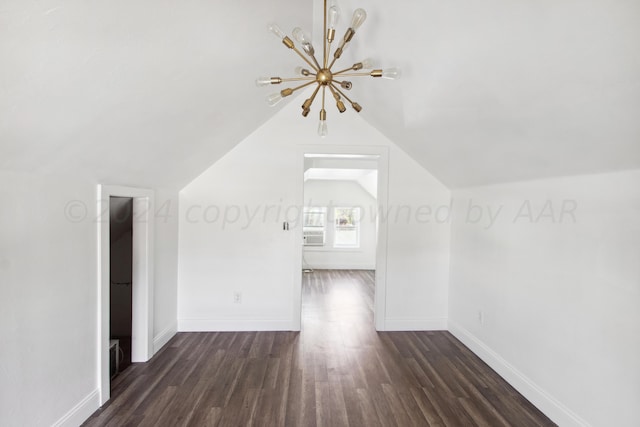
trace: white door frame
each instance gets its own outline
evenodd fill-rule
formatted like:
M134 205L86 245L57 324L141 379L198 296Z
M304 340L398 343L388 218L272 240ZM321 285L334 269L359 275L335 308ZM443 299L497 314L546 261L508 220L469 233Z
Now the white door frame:
M97 367L101 406L110 399L109 342L110 336L110 197L129 197L133 199L132 265L132 362L146 362L153 356L153 279L154 195L152 190L118 186L98 185L97 191L98 213L97 217L98 233L98 324Z
M313 145L300 145L299 150L299 183L297 199L302 210L304 203L304 154L337 155L367 155L378 156L378 171L377 204L380 210L384 213L388 212L389 160L388 147L382 146ZM384 222L378 222L378 229L376 253L376 266L374 300L374 323L376 331L386 331L386 305L387 239L388 223ZM301 331L302 309L302 258L303 226L294 228L294 239L296 243L294 277L292 330Z

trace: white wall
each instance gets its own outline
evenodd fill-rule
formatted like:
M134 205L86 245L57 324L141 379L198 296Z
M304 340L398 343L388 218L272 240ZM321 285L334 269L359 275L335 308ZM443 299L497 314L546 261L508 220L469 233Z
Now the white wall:
M377 202L361 185L354 181L324 180L307 180L304 184L304 200L305 206L320 207L327 207L326 241L324 246L303 246L303 253L304 257L303 266L316 269L375 269L376 255L376 217L370 214L376 211ZM333 248L334 224L332 208L336 207L360 207L361 215L359 234L360 248Z
M177 331L177 301L178 265L178 225L179 211L178 206L179 200L177 191L163 188L155 189L155 218L154 231L155 235L154 286L154 352L158 351Z
M551 179L457 190L454 194L456 219L453 225L450 306L451 330L560 425L637 426L640 422L640 271L640 170L616 173ZM496 219L492 224L488 209Z
M87 182L75 183L69 180L57 180L2 172L0 176L0 193L4 202L0 213L0 275L2 282L0 289L0 334L2 342L0 349L0 424L8 426L49 426L77 404L96 390L97 300L96 269L96 225L91 221L72 222L66 216L65 209L70 201L77 201L68 214L81 219L84 214L83 206L95 206L95 187Z
M180 232L178 321L180 330L292 329L301 312L293 307L294 283L300 270L301 243L294 238L295 233L281 230L288 209L293 221L302 204L302 184L303 163L300 144L311 144L389 147L389 206L392 211L385 224L388 228L386 309L384 314L387 329L440 329L446 327L450 227L445 218L439 225L434 218L436 209L449 206L450 192L430 174L387 139L350 111L343 116L330 115L330 136L322 140L315 135L316 121L299 117L300 99L295 99L269 122L255 132L180 192ZM233 304L233 292L242 292L242 304Z
M97 264L96 183L87 178L71 177L67 178L0 171L0 197L3 201L0 211L0 395L0 424L4 426L26 426L78 425L98 407L97 378ZM177 241L176 212L166 225L156 221L156 288L155 317L157 326L162 327L175 321L175 310L167 302L170 298L175 301L176 278L175 256Z

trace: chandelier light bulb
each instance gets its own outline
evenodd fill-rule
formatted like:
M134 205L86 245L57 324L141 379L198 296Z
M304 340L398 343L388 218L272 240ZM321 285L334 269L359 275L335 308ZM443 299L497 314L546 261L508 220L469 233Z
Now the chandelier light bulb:
M328 25L329 29L335 29L339 21L340 15L340 11L337 5L333 5L329 8L328 13Z
M366 11L360 8L355 10L353 15L351 24L351 28L355 31L363 24L366 19L367 16Z
M306 44L311 44L311 42L309 36L299 27L297 27L293 29L292 34L295 40L299 42L299 43L303 45Z
M260 77L256 79L256 85L259 87L263 87L272 84L271 78L269 77Z
M278 25L274 23L268 25L268 30L277 37L281 40L283 40L286 36L286 35Z
M276 105L283 100L283 96L279 91L268 96L266 99L267 104L272 107Z
M328 134L328 128L326 120L321 120L319 121L318 130L318 135L321 137L326 137Z
M302 48L309 56L312 56L316 53L311 43L310 38L301 28L297 27L292 31L293 38L301 44Z
M390 68L382 71L382 75L381 77L386 79L395 80L401 77L401 72L399 68Z
M371 58L367 58L362 61L361 62L364 69L372 69L375 67L375 63L373 59Z

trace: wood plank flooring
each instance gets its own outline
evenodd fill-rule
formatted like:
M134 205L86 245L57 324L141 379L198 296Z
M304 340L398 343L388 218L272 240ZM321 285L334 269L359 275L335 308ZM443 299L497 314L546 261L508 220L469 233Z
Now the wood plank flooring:
M555 425L448 332L376 332L373 327L373 305L374 273L370 271L348 271L320 270L303 276L303 327L301 332L247 332L179 333L149 363L132 365L115 379L112 385L112 399L86 422L85 426L456 426L551 426Z

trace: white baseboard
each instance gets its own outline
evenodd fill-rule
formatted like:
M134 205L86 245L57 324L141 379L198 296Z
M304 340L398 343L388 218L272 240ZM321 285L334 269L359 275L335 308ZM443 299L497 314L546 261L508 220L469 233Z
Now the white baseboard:
M99 396L99 390L96 389L65 414L65 415L52 425L55 427L77 427L83 423L100 407Z
M178 319L178 332L218 332L239 331L289 331L293 330L291 320L268 320L246 319ZM385 331L432 331L447 330L448 323L446 318L424 319L396 319L385 319Z
M316 270L375 270L375 265L359 265L337 264L307 264L303 266L303 270L308 268Z
M512 386L554 422L559 425L565 427L571 426L580 427L589 427L589 424L540 387L467 330L453 321L449 321L449 331L508 382Z
M170 339L177 333L177 322L172 322L172 324L170 325L156 336L153 341L153 351L155 355L163 346L167 344Z
M256 319L217 319L213 318L205 319L178 319L178 331L183 332L218 332L241 331L289 331L294 330L291 319L283 320L276 320L270 319L266 320Z
M438 331L447 330L448 323L447 318L416 319L395 318L387 318L385 321L385 331Z

